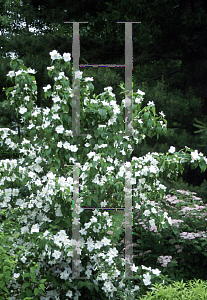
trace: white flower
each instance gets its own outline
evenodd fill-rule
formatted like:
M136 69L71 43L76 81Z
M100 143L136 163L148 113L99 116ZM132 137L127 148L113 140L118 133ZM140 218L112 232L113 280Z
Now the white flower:
M154 269L153 271L152 269L152 272L154 275L158 275L162 272L158 269Z
M16 72L15 71L16 76L20 75L24 70L20 70Z
M60 126L57 126L55 130L56 130L57 133L61 133L61 135L64 131L64 129L63 125L58 125Z
M152 101L150 101L146 104L149 105L155 106L154 102Z
M153 207L151 210L152 213L157 213L157 210Z
M139 98L135 98L135 103L140 104L141 104L141 99Z
M28 233L29 233L29 228L26 226L25 226L21 228L21 234Z
M17 189L13 189L13 196L18 196L19 192L19 190Z
M62 148L62 144L63 146L62 141L61 141L57 143L57 147Z
M150 226L154 226L155 225L155 221L156 220L152 219L149 221L150 225Z
M104 90L105 91L111 92L113 89L110 85L109 87L105 87Z
M76 145L72 145L71 144L70 149L72 152L77 152L78 149Z
M137 202L135 208L138 209L142 208L141 207Z
M50 108L46 107L48 108L44 108L43 111L44 116L45 115L48 115L50 111Z
M105 200L102 202L101 203L101 207L106 207L107 203Z
M59 96L56 96L52 98L52 101L55 103L62 100L61 99ZM56 110L54 107L56 106L54 104L53 109ZM57 104L56 107L58 106L60 108Z
M147 274L143 274L144 279L143 280L143 281L145 285L150 285L151 283L150 279L151 281L151 276L148 272Z
M56 250L53 251L55 252L51 255L56 259L59 259L61 255L61 252Z
M149 170L151 173L155 173L156 174L158 170L157 171L157 167L151 165L149 168Z
M10 78L15 76L15 72L13 71L9 71L9 73L5 76L9 76Z
M16 56L14 52L9 52L9 55L11 59L14 59L18 57L19 56Z
M66 296L71 298L72 296L72 291L68 291L66 295Z
M96 154L95 152L91 152L86 155L90 158Z
M47 90L51 89L51 85L49 84L45 87L43 87L44 92L47 92Z
M70 149L70 144L67 142L66 141L63 145L64 148L66 149Z
M19 278L20 274L21 273L14 273L13 278L15 279Z
M47 67L47 70L51 71L52 70L56 67L52 66L51 67Z
M88 270L84 273L88 276L86 277L90 277L92 273L93 272L89 269L86 269Z
M129 107L131 104L131 102L129 102L124 99L123 101L122 99L122 101L124 105L124 107Z
M145 95L145 92L142 92L142 91L138 89L137 92L137 94L141 95Z
M75 225L76 225L80 224L79 219L75 217L74 218L74 219L72 223Z
M101 240L101 241L104 246L106 245L110 245L111 243L111 241L105 237Z
M193 151L195 152L191 152L191 156L193 161L195 160L199 160L198 150Z
M94 81L93 77L86 77L85 80L85 82L92 81Z
M69 277L69 273L65 270L64 272L60 273L60 277L61 279L65 279L65 280Z
M91 252L94 248L95 246L93 240L90 238L89 238L86 243L87 245L87 249Z
M64 61L66 62L71 60L71 54L69 53L64 53L63 56Z
M56 210L56 216L58 217L63 216L61 210L61 208L59 206Z
M168 222L171 226L172 225L172 221L171 217L168 217Z
M163 111L159 112L159 113L164 119L165 115L165 113L164 115Z
M150 271L152 270L151 267L147 267L143 265L141 265L142 267L142 269Z
M35 74L35 69L32 69L30 68L26 71L29 73Z
M25 107L20 107L19 112L21 114L25 114L23 113L27 112L27 108Z
M75 80L77 78L81 79L82 77L83 72L81 71L76 71L75 74Z
M29 101L29 96L25 96L24 99L24 100Z
M56 175L51 172L50 171L47 175L48 179L55 179L56 177Z
M144 213L145 216L149 216L150 214L150 210L145 210Z
M137 266L136 268L134 263L132 267L131 268L131 269L133 272L137 272L138 267Z
M55 50L53 50L53 51L49 53L51 57L52 60L60 59L61 57L61 55Z
M164 212L164 218L168 218L168 212Z
M24 264L26 261L26 257L24 255L22 258L21 256L21 260Z
M34 232L39 232L39 226L40 225L36 224L32 226L31 230L31 234Z
M171 146L169 150L167 151L170 153L174 153L175 151L175 147Z

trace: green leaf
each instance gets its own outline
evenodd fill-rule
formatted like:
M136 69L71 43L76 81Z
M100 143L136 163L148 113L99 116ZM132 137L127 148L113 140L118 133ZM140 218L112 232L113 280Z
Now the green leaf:
M6 95L8 95L8 93L14 89L14 87L9 87L6 91Z
M99 108L98 110L101 116L104 116L104 120L106 118L106 114L107 112L106 108Z
M71 218L69 217L65 217L64 220L67 224L70 224L71 222Z
M101 136L105 141L106 139L106 138L108 135L108 133L104 131L101 132Z
M31 267L30 270L33 275L35 271L35 268L33 267ZM36 275L35 274L35 276L36 276Z
M147 123L147 125L150 129L153 123L152 120L149 119Z
M95 284L95 288L97 292L99 291L99 287L96 285Z
M55 222L55 224L59 224L62 220L62 217L56 217Z
M24 293L23 291L19 296L20 299L25 299L26 295L25 291Z
M49 150L46 150L46 154L48 157L51 153L51 148L47 149Z
M66 285L70 288L72 289L73 287L72 283L68 282L66 282Z
M30 289L26 289L26 292L25 290L27 297L28 295L28 297L33 295L32 290Z
M151 112L152 110L154 117L155 115L155 106L152 106L151 108Z
M29 285L30 287L30 283L29 282L25 282L23 285L23 287L24 289L28 287Z
M90 81L88 84L90 94L92 94L94 90L94 87L92 83Z
M100 145L104 143L104 140L100 138L98 140L98 145Z
M85 284L87 288L91 291L95 290L94 289L94 287L93 283L92 283L88 281L87 280Z
M147 119L149 118L149 112L145 112L144 114L144 118Z
M34 292L35 296L39 294L44 295L43 291L37 288L35 288Z
M55 161L58 162L58 164L60 164L60 158L57 157L54 157ZM50 149L51 150L51 149ZM51 151L50 152L51 152Z
M77 285L77 288L80 289L84 286L86 285L85 281L79 281Z

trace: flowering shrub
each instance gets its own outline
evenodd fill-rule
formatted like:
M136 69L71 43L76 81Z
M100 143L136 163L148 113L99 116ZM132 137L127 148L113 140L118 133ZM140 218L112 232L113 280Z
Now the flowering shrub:
M165 172L170 176L183 170L182 163L189 162L205 171L207 158L191 149L175 153L175 148L171 147L167 155L154 153L149 160L149 155L140 159L133 158L131 162L126 161L132 152L134 143L140 144L146 136L160 135L166 132L166 122L163 112L157 118L153 101L141 110L143 92L139 91L133 95L133 126L131 139L127 136L119 136L123 131L124 102L120 108L116 103L111 87L105 88L103 93L91 99L89 94L93 91L92 78L81 79L81 71L74 75L80 79L81 108L80 113L82 129L93 128L92 134L87 134L85 138L73 136L72 128L72 99L74 94L64 71L70 64L70 53L64 53L63 58L55 50L50 53L54 65L48 68L48 75L56 81L52 92L50 84L44 88L46 98L52 96L53 106L41 109L35 105L37 89L35 77L28 74L35 74L34 70L26 68L19 59L13 59L10 66L15 70L9 72L8 76L15 79L15 87L7 89L6 94L11 98L10 103L23 118L25 133L23 140L19 142L16 132L5 128L1 129L1 143L5 143L10 148L18 149L23 157L17 160L4 160L0 161L1 175L1 207L5 209L12 218L16 218L17 225L10 250L19 254L12 272L12 277L2 289L11 296L9 300L30 298L43 300L52 298L64 300L69 298L76 299L87 297L81 294L80 290L87 287L92 293L103 291L108 298L124 299L128 296L136 297L139 293L139 286L134 286L130 279L123 280L125 260L114 246L108 233L113 225L114 217L111 211L100 212L95 208L89 221L80 204L86 206L111 207L111 197L115 199L115 206L123 205L124 175L133 183L135 216L144 208L143 214L151 227L156 225L158 232L171 224L171 219L166 212L157 215L158 207L149 200L152 196L159 201L164 195L165 187L158 180L159 172ZM160 276L160 270L131 265L131 270L135 273L134 277L141 281L139 285L148 286ZM80 162L80 184L79 201L76 208L73 207L72 195L73 191L73 171L70 164ZM81 276L87 276L88 280L73 279L71 266L74 252L81 255L80 268ZM72 225L81 224L79 241L72 239ZM29 196L21 198L20 186L28 187ZM119 235L118 231L113 238L113 242L119 242ZM125 169L133 166L132 177ZM72 215L74 209L77 214L81 214L80 219ZM149 271L144 275L143 270ZM123 232L123 225L119 231ZM141 270L143 277L139 276Z

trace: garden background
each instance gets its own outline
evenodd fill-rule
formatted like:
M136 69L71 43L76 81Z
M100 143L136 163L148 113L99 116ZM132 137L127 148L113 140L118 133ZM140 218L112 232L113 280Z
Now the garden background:
M0 7L0 127L17 128L20 139L22 122L15 117L15 113L8 104L3 89L12 86L12 82L6 80L6 75L10 70L10 58L8 54L13 52L24 61L25 65L37 71L36 78L38 90L37 105L44 108L52 106L52 100L44 98L43 87L53 82L48 78L46 67L50 65L50 57L48 53L54 49L61 53L72 53L72 24L63 23L67 21L74 22L88 21L88 24L80 24L80 64L124 64L125 52L125 25L116 23L118 21L128 21L141 22L141 24L133 24L133 91L139 89L145 92L143 107L151 100L155 103L156 111L163 111L168 122L168 134L157 141L155 137L150 139L146 138L145 145L135 149L131 156L139 157L149 152L167 152L171 145L175 146L177 151L187 146L200 152L207 156L207 116L207 39L206 35L207 25L207 5L206 1L183 0L137 1L133 0L104 2L95 0L89 1L39 1L35 0L17 1L8 1L2 0ZM162 179L162 183L170 189L188 190L194 192L207 204L207 171L201 173L199 167L192 171L190 166L186 166L183 175L179 175L177 183L168 178ZM95 94L102 92L104 87L112 86L119 105L122 99L120 94L121 90L119 84L124 81L124 68L80 68L84 76L94 77ZM18 158L17 152L0 147L0 159L7 159ZM34 25L38 32L31 29ZM19 25L24 21L24 28ZM72 81L71 74L66 74Z

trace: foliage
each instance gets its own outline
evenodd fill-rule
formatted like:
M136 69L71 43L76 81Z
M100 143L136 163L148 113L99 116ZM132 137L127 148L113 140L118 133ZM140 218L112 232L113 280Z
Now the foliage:
M23 119L24 123L32 116L36 114L33 115L34 111L32 109L35 102L32 102L33 96L37 93L35 83L35 76L29 76L26 79L26 73L24 73L20 76L15 76L15 84L16 84L14 89L16 89L14 98L12 97L11 105L13 104L14 108L20 109L19 113L22 114L22 109L24 110L23 114L29 110L31 111L26 114ZM62 161L61 161L64 157L63 164L67 160L73 156L67 151L65 154L64 152L66 148L61 149L59 155L52 155L52 151L56 150L55 154L59 151L57 144L56 147L52 146L54 136L51 140L51 131L52 127L50 127L45 130L45 132L37 132L39 138L36 143L42 146L42 141L45 137L48 141L43 149L43 154L50 158L49 162L49 166L45 166L46 171L50 170L51 172L55 172L55 169L59 169L63 172L66 178L65 168L65 164L63 170ZM18 266L17 268L19 272L14 274L14 280L19 277L18 281L20 285L22 293L19 296L23 298L32 296L32 288L34 291L35 296L39 293L41 294L45 287L42 282L42 278L40 282L37 281L36 276L36 271L34 267L30 267L29 263L25 264L25 268L26 272L21 273L21 278L20 275L20 270L18 268L22 269L22 265L20 261L18 261ZM59 212L56 212L56 219L54 213L51 209L47 210L50 220L54 222L48 226L55 230L66 228L68 235L72 236L70 232L71 228L71 219L67 216L71 211L69 210L68 201L63 199L63 194L60 193L54 200L55 204L57 202L61 204L61 208L64 214L64 218L58 216ZM152 136L156 133L158 139L159 135L166 131L166 119L165 122L165 126L163 130L159 122L156 120L161 118L160 117L156 117L155 108L149 105L147 108L143 108L140 112L140 116L143 115L144 125L146 122L146 128L143 128L144 133L147 135ZM39 255L46 245L45 244L45 239L42 240L42 236L34 236L33 234L34 239L34 243L31 245L29 241L30 236L24 234L25 241L24 245L26 242L28 246L34 247L33 251L24 254L28 256L31 261L34 254L34 261L35 267L37 266L35 263L38 258L39 260ZM66 128L70 128L71 118L69 119L68 114L67 117L64 113L69 111L69 105L71 105L71 99L67 93L59 94L68 100L68 107L64 99L62 107L58 107L61 108L63 112L60 116L61 116L61 122ZM111 112L109 107L107 106L107 102L109 95L108 91L104 92L100 95L102 100L104 100L105 104L104 106L100 103L101 107L99 109L100 115L98 119L102 124L102 118L105 119L106 117L106 113L109 112L109 118ZM25 81L31 85L32 89L31 94L29 98L24 98L20 92L20 88L18 87L17 82L21 87L25 87ZM91 112L97 111L98 102L89 105L85 108L86 113L88 113L88 118L85 118L84 126L87 122L87 124L90 129L90 119L89 117ZM106 133L98 128L94 133L93 142L95 142L98 138L98 144L101 145L106 137ZM36 140L37 136L34 139L34 130L28 130L29 134L31 140L21 142L13 131L15 142L19 141L22 145L26 143L28 145L25 147L30 147L32 143ZM49 270L49 274L43 268L42 272L47 278L49 282L53 282L55 288L59 289L59 284L52 274L50 274L50 267ZM16 72L18 68L18 64L21 64L21 69L27 70L22 64L22 60L17 59L12 61L11 65ZM74 154L76 158L78 158L81 163L84 163L85 159L84 152L85 149L82 144L82 149L80 146L80 152L78 156ZM28 210L25 216L22 215L22 210L19 213L20 222L25 222L25 217L32 218L32 214L28 216ZM23 179L18 180L20 181L14 179L15 181L15 185L21 184L23 185L28 183L28 178ZM20 106L22 98L26 101L28 101L26 110ZM135 106L138 110L142 97L137 95L139 102L137 101ZM89 197L84 197L88 205L93 204ZM88 283L82 282L78 281L78 288L82 287ZM152 132L150 123L153 119L154 122L155 130ZM23 190L19 192L21 192L20 196L23 196L26 201L23 201L27 206L27 195L22 195ZM37 126L37 123L42 121L40 114L37 119L38 120L33 120ZM63 79L63 83L67 88L69 84L67 80ZM89 92L87 93L88 97L92 90L91 88L92 84L89 84ZM110 150L112 150L108 152L115 152L116 149L109 145ZM32 159L33 155L31 152L30 155L26 155L27 159ZM8 197L11 190L5 189L5 193ZM85 86L84 88L81 88L81 93L88 91ZM51 74L51 70L49 70L48 75L52 77L56 75L58 74ZM7 95L9 99L9 93L11 92L11 88L6 91L6 95ZM13 199L11 199L11 204L8 205L16 206ZM46 229L48 225L43 222L43 228L41 229ZM46 92L46 97L51 95L51 91ZM17 191L13 190L14 195L18 195L19 189ZM47 243L54 248L56 246L48 241ZM6 166L4 171L7 172L7 162L3 162ZM64 290L67 288L64 284L60 289ZM70 191L70 189L67 189L65 197ZM10 76L14 75L14 71L10 72ZM122 112L122 119L123 117L123 104L121 108ZM25 263L24 257L19 258ZM119 122L121 127L123 127L123 122ZM4 139L6 138L7 134L5 133L3 138ZM106 166L104 162L103 167L104 171ZM57 133L55 133L56 140L58 138ZM126 147L128 143L124 142L124 146ZM121 116L117 120L122 121ZM73 286L68 282L67 282L71 288ZM38 290L38 284L42 288ZM62 182L63 177L58 183L58 184ZM59 188L56 189L58 193L60 192ZM35 73L31 70L27 72ZM105 197L104 191L103 193L102 197ZM32 166L30 163L28 169ZM140 135L140 140L142 140L143 139ZM70 87L67 91L71 91ZM117 123L115 129L117 131ZM36 130L40 127L36 126ZM49 148L48 143L52 147ZM30 171L27 175L31 175ZM27 188L31 188L30 184ZM122 195L118 194L119 198ZM43 196L44 200L45 203L45 196ZM104 235L104 232L99 233ZM147 123L149 117L150 121ZM89 288L92 287L90 283ZM59 87L56 83L55 86ZM114 101L111 102L115 105ZM117 185L116 190L118 193ZM57 126L57 132L59 131ZM43 139L43 135L46 134ZM67 142L68 140L67 136L66 138ZM112 193L111 189L109 193ZM71 152L76 152L78 149L77 150ZM19 199L20 202L23 200ZM5 141L7 144L7 139ZM45 152L48 148L49 150ZM101 160L101 165L103 162ZM66 64L63 65L66 67ZM82 83L85 85L85 82ZM94 118L91 119L94 121ZM50 164L53 162L53 165ZM56 66L57 68L58 62ZM7 130L4 131L7 132ZM114 132L114 130L111 131ZM47 261L46 264L47 267ZM58 71L53 71L56 72ZM55 98L54 101L55 103ZM71 109L70 112L71 114ZM63 125L59 126L60 127ZM133 141L132 144L133 146ZM83 152L82 150L83 147ZM9 181L10 177L8 180ZM9 185L10 187L10 182ZM12 186L13 188L13 183ZM38 231L39 233L39 228ZM56 125L56 121L55 122ZM26 196L26 200L25 197Z
M136 254L134 260L135 264L143 264L149 267L157 267L160 262L158 262L158 258L162 255L164 257L170 257L169 261L164 265L159 266L163 275L177 282L181 280L185 282L196 278L197 279L207 280L206 271L207 258L206 251L207 244L206 239L203 235L204 231L206 234L207 219L204 220L202 213L206 213L206 207L202 206L203 202L197 198L190 196L197 193L188 193L188 191L171 189L169 194L160 201L160 208L165 211L169 212L173 222L171 229L162 230L161 234L157 233L155 229L151 230L146 229L148 226L147 222L142 219L142 223L140 223L141 212L137 215L135 212L134 221L135 224L133 233L135 245L132 252ZM190 235L193 233L191 238L185 238L184 232L186 232ZM202 208L198 210L195 205L201 206ZM182 213L181 209L185 210L187 206L186 212ZM193 234L198 234L198 236L193 236ZM177 200L184 201L179 203ZM188 208L194 208L192 211Z
M5 284L10 282L9 281L14 267L17 261L16 259L18 256L20 252L21 254L22 247L20 246L16 249L13 245L12 247L13 242L13 238L19 237L13 233L17 228L18 226L15 219L16 214L12 212L8 214L6 211L1 209L0 214L0 222L1 226L0 227L0 260L0 295L2 300L8 298L2 298L4 294L10 295L9 294L9 292ZM4 224L2 228L2 223Z
M70 158L70 153L66 154L64 149L66 149L65 147L60 150L59 155L54 157L54 156L58 151L57 147L59 147L59 145L55 144L54 137L55 137L58 141L58 134L54 133L54 136L51 140L52 129L51 125L48 129L47 126L45 132L40 129L41 133L37 131L38 134L42 134L37 141L37 145L41 145L42 143L44 133L45 134L44 138L45 138L47 142L44 146L42 155L46 155L50 159L48 163L49 163L48 168L51 171L55 171L55 169L58 169L64 173L65 169L65 165L63 171L62 163L61 159L64 158L65 160ZM159 138L159 136L162 132L162 130L161 121L156 121L161 117L156 117L155 109L154 105L149 103L148 106L139 111L139 107L141 99L140 100L141 96L140 98L136 98L134 105L136 109L135 114L135 116L138 112L139 117L143 117L140 123L136 122L142 125L139 126L143 129L143 134L140 138L140 140L144 139L144 134L151 136L152 136L157 133L157 138ZM34 267L30 268L27 264L25 268L27 268L26 273L21 274L22 277L17 277L20 285L23 284L23 289L26 289L22 293L20 297L30 297L32 293L31 288L34 288L34 292L36 296L38 292L42 292L44 285L42 282L38 282L35 275L35 271L39 271L34 269ZM48 214L49 220L56 221L51 224L51 228L55 229L55 233L58 229L66 228L68 230L72 229L71 228L70 219L68 219L68 208L69 210L68 204L63 199L63 195L59 194L54 200L54 202L57 202L61 204L62 211L63 213L65 218L60 217L62 216L57 216L57 218L55 218L55 213L49 209ZM15 107L19 108L19 112L24 115L24 119L22 119L26 122L29 117L30 119L32 113L33 118L34 116L33 115L34 111L31 111L32 106L35 103L31 103L28 99L29 98L24 98L25 102L24 104L27 104L27 108L26 111L24 107L20 107L21 97L19 97L20 89L17 88L13 102L12 102L14 106ZM169 170L173 173L177 168L177 171L182 171L182 166L180 166L178 162L176 163L175 164L173 160L171 165L170 160L171 155L169 154L174 152L174 148L173 150L172 147L166 156L164 160L160 159L160 168L162 164L162 166L166 172L169 172ZM39 258L39 255L41 251L45 248L45 241L43 240L38 240L38 238L42 239L41 238L40 236L34 235L34 251L31 251L28 256L31 260L32 259L32 255L34 255L35 259L33 259L35 264ZM92 104L85 107L85 112L88 113L88 118L83 119L85 120L84 125L86 125L87 124L90 129L90 113L94 112L99 104L97 103L90 103ZM71 119L67 118L69 117L64 115L64 111L68 112L69 108L67 105L67 100L65 104L63 101L63 107L56 107L57 109L61 108L63 112L61 115L61 122L64 126L68 125L71 121ZM163 186L158 186L160 187L156 190L154 186L153 187L151 181L154 180L150 178L153 176L150 176L149 181L154 190L147 194L155 197L158 201L159 203L159 198L162 194L163 196L163 190L166 188ZM94 134L93 141L96 142L95 138L97 139L98 137L98 144L101 145L106 137L106 132L105 132L101 130L100 132L101 136L101 140L98 131L95 131ZM31 139L31 141L24 141L24 145L27 144L25 148L30 147L34 139L31 138L33 138L35 134L35 128L37 129L40 127L34 125L33 127L34 129L29 131L29 132ZM46 275L49 282L54 281L54 287L58 289L59 285L59 284L50 273L46 272L44 268L43 274L45 277ZM21 86L25 86L24 81L25 79L26 81L26 75L25 73L20 76L16 76L15 78L15 82L17 85L17 81ZM35 83L34 79L36 78L33 76L28 76L27 81L31 84L32 88L31 94L35 94L36 92ZM199 157L194 159L199 159L199 161L192 165L196 166L199 165L202 171L205 170L206 166L202 157ZM29 166L30 167L31 167L32 159L36 158L35 157L33 153L28 149L29 153L29 157L26 152L24 153L27 159ZM99 103L102 105L102 109L99 109L100 115L99 121L102 121L101 117L105 117L106 115L107 109L107 104L105 108L103 108L103 104ZM84 150L86 150L85 148L81 153L75 154L73 155L82 163L84 163ZM173 157L175 158L178 154L180 157L186 157L186 158L189 163L191 155L186 153L182 152L178 153ZM16 70L18 63L22 63L21 59L16 61L11 61L11 66ZM92 205L97 203L94 201L92 202L86 194L86 197L84 197L84 201L89 205ZM37 119L33 120L36 125L40 122L41 124L42 120L41 117L43 116L39 112ZM101 99L108 100L109 92L105 92L100 95ZM106 188L104 185L104 190L102 188L102 193L101 193L100 198L105 196L104 192L109 191L108 186ZM36 182L32 183L32 188L37 188L35 190L40 192L37 187L35 187L35 185L39 185L38 179ZM26 282L23 280L28 278L28 277L32 279L33 287L27 280ZM109 144L109 148L106 150L110 150L109 153L113 154L114 149ZM105 171L106 164L101 159L101 166L103 166L103 171ZM64 97L67 98L71 103L70 99L71 100L66 93L62 93L64 94L59 94ZM78 283L78 287L83 287L87 283L79 282ZM87 94L89 97L89 95L93 89L91 88L92 84L89 84L89 90ZM89 175L93 177L93 172L96 171L95 168L89 171ZM20 218L22 222L25 222L25 218L20 212ZM116 204L121 197L121 193L119 193L117 199L114 199ZM109 184L113 183L113 180L114 176L109 176L110 180ZM68 87L68 83L67 81L63 79L63 84L67 87ZM86 92L88 90L85 86L84 89L83 88L81 89L81 93L83 93L83 90ZM46 93L46 97L51 95L51 91L47 91ZM29 179L24 177L23 185L24 184L28 181L28 180ZM54 244L52 244L52 241L48 241L48 244L52 246L54 249ZM32 215L28 215L29 219L30 217L34 223L37 220L33 219L32 219ZM152 131L152 125L158 125L154 128L157 130ZM63 135L62 137L61 135L61 143L59 141L58 144L61 144L64 139ZM58 192L60 187L59 183L55 189L56 189ZM46 229L47 224L42 224L43 226L44 227L40 229ZM11 199L11 203L14 207L15 205L13 199ZM29 239L29 235L24 235L25 239ZM117 131L117 123L116 126L112 131L112 134L116 129ZM163 214L161 214L162 222L166 216L163 217ZM71 190L66 190L67 194L67 195L64 195L67 197L69 192ZM112 188L112 186L110 190L110 195L113 193ZM129 144L125 141L124 145L125 147ZM17 195L17 191L12 190L14 194ZM117 192L118 192L119 188L117 189L117 185L113 187L115 187ZM113 238L113 242L117 242L117 239ZM41 287L42 290L38 289L36 285ZM49 77L51 75L51 71L49 71L48 73ZM57 133L60 129L61 128L56 127L57 131ZM7 90L7 97L10 91L11 90ZM8 197L9 191L5 190L5 191L6 192ZM39 207L39 201L36 201L36 203ZM34 176L29 171L28 175L30 175ZM60 87L59 85L55 84L55 87ZM166 126L167 121L164 118L165 124ZM165 132L166 127L162 126L164 127L163 132ZM16 275L20 276L20 271L19 273L14 275L16 276ZM57 121L53 121L57 126ZM197 153L194 153L193 157L195 157ZM31 189L31 184L27 186ZM38 231L35 230L34 232L39 232L39 228L38 227ZM121 108L123 114L123 105ZM17 141L16 137L14 135L15 141ZM191 153L191 150L193 153L193 149L189 149ZM118 235L117 237L119 240L119 234L117 231ZM91 183L90 178L89 176L89 181L91 185ZM92 118L92 122L94 122L94 118ZM165 221L161 223L165 225L165 222ZM4 135L4 140L6 137L4 133ZM57 62L57 67L59 63L60 62ZM119 118L120 123L122 120ZM58 74L54 74L55 77ZM62 128L62 125L58 126ZM79 149L77 147L77 150L73 152L75 152ZM7 172L7 169L3 171ZM156 191L156 196L155 193L154 188ZM45 202L45 198L43 194L44 200ZM20 199L16 200L20 202ZM164 226L164 229L168 227ZM31 287L28 290L27 287ZM155 183L157 184L158 179ZM98 192L97 192L99 196L100 193ZM26 204L27 202L22 201ZM28 207L29 210L30 203ZM117 226L118 222L118 220L116 224ZM159 274L154 274L155 276ZM30 110L30 111L27 111L27 109ZM53 163L53 166L50 164ZM21 263L18 265L21 266ZM160 152L160 156L162 155ZM27 215L28 214L28 210L27 211ZM83 219L81 219L82 223ZM63 288L64 290L64 286L63 284ZM13 75L13 72L12 74L9 75ZM123 125L122 123L119 124ZM81 144L76 143L79 145ZM152 173L154 170L153 168ZM17 179L16 182L18 183ZM85 84L84 81L83 84ZM69 138L66 139L69 140ZM15 167L14 164L13 167ZM33 70L32 73L34 72ZM62 99L58 100L59 101ZM152 113L151 115L149 114ZM70 127L65 127L68 128ZM109 131L108 134L110 133ZM42 138L41 140L39 139ZM132 144L133 146L133 141ZM158 157L159 159L159 154ZM184 161L185 163L185 158ZM65 175L66 177L66 172ZM152 221L154 220L149 220ZM54 280L51 279L53 278ZM89 288L90 290L90 285Z
M146 138L145 144L141 147L135 146L132 156L138 157L144 155L149 152L166 152L172 144L178 151L186 146L196 149L205 155L207 154L206 147L207 147L205 135L201 136L195 133L194 120L193 122L195 116L199 117L203 101L190 92L184 95L181 90L177 90L171 91L168 85L162 80L152 84L151 85L145 82L139 85L138 88L145 91L144 105L149 101L153 101L158 109L163 111L167 118L169 118L167 135L160 137L158 142L154 137L150 139ZM186 183L192 184L197 186L201 184L205 178L207 180L207 171L201 174L198 169L192 171L190 166L186 166L184 173L179 177L182 177ZM200 143L202 137L203 144Z
M167 286L163 286L163 284L154 284L154 288L155 290L151 292L147 292L147 295L144 296L139 298L139 300L165 300L170 299L181 300L179 299L186 300L202 300L207 298L207 283L202 281L203 280L189 280L191 281L184 283L182 279L181 282L174 282L174 283Z

